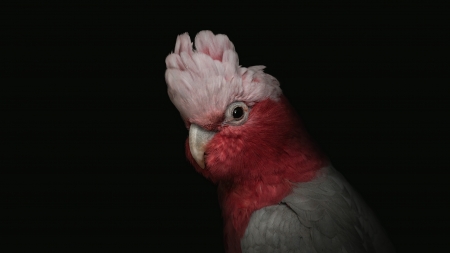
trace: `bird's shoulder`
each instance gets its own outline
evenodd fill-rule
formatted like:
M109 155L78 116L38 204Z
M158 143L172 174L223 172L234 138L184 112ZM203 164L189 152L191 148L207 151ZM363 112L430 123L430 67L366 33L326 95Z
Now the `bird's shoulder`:
M282 200L279 204L265 207L254 212L251 216L249 224L241 241L242 252L335 252L391 252L392 248L381 227L371 211L360 197L347 182L344 177L331 166L321 169L316 178L308 182L297 183L291 193Z

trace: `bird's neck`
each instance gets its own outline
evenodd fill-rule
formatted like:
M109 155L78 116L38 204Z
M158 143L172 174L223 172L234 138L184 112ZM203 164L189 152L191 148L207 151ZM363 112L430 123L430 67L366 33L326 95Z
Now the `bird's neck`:
M218 192L224 219L224 229L225 243L228 248L227 253L241 253L240 240L244 234L252 213L257 210L267 206L278 204L285 197L290 194L295 183L309 181L315 177L317 171L329 163L327 158L323 155L309 138L299 120L295 130L301 134L291 136L290 141L284 143L282 155L276 158L276 168L246 168L247 170L260 171L259 176L251 178L238 178L231 181L225 181L219 182ZM290 106L286 99L283 96L281 102L284 108L292 112L292 117L298 117Z
M224 240L228 253L241 253L240 241L244 234L250 219L252 213L255 211L268 206L277 204L281 202L283 198L290 194L294 185L290 180L284 180L279 182L271 184L267 184L262 181L247 182L242 184L236 185L229 183L219 183L218 188L219 199L221 206L224 223ZM315 173L313 172L303 174L303 180L308 181L314 177Z
M224 222L224 229L225 243L228 253L241 253L240 240L243 236L251 215L254 211L264 207L278 203L291 191L291 186L289 182L271 185L264 184L263 182L248 182L245 184L239 185L235 185L224 183L220 183L218 188L219 196L219 200L221 205Z

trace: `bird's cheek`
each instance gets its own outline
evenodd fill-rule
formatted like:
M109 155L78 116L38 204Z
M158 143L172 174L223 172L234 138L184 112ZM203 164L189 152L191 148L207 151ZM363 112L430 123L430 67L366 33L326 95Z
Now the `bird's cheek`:
M242 140L239 139L220 136L217 136L207 145L205 159L207 166L206 166L208 170L217 175L223 173L228 173L231 168L237 167L237 163L239 160L243 146Z

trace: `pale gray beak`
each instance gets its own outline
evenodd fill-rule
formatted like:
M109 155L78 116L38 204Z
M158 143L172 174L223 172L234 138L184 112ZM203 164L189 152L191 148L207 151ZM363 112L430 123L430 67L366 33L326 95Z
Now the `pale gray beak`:
M208 131L195 124L191 124L189 130L189 143L190 151L194 159L201 168L204 169L205 167L204 154L206 147L207 143L212 139L216 132Z

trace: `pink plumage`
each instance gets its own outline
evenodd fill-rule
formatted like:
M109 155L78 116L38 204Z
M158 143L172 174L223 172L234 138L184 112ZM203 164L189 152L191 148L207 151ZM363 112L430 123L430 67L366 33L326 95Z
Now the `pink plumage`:
M166 79L170 99L180 112L189 130L189 136L186 142L186 155L197 171L218 185L219 198L223 214L226 251L230 253L284 252L393 252L393 248L373 214L364 202L348 183L332 166L326 157L311 140L296 113L282 93L277 79L263 72L263 65L245 68L238 65L238 56L231 41L224 35L215 35L209 31L202 31L194 38L197 50L193 50L191 40L187 34L178 36L174 52L166 58Z
M238 56L231 41L224 35L215 35L209 31L202 31L195 38L195 45L198 50L193 50L190 38L187 33L178 36L174 53L170 54L166 59L167 70L165 76L168 87L169 97L184 118L200 124L205 122L205 118L211 117L216 114L222 114L228 104L234 101L245 101L250 105L268 98L277 99L281 93L278 81L271 76L263 72L264 66L257 66L246 68L238 66Z

